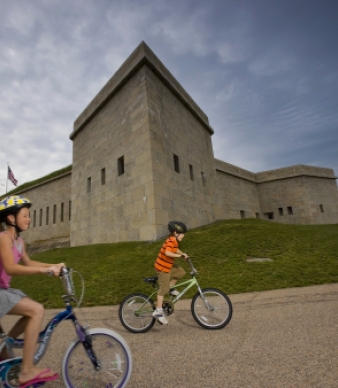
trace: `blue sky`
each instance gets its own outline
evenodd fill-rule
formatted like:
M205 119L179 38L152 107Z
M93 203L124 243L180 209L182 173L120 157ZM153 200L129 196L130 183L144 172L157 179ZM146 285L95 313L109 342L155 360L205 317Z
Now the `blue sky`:
M338 176L338 0L170 0L11 0L0 0L0 137L0 195L5 191L7 161L20 184L38 178L72 163L72 143L69 138L75 120L141 41L145 41L184 88L206 114L214 131L213 140L215 157L253 172L263 171L298 164L302 164L333 168ZM9 190L15 187L8 183Z

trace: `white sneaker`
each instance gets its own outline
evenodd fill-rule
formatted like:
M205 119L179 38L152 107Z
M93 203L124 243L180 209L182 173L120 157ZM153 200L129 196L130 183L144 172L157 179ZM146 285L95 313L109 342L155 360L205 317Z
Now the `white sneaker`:
M167 325L168 323L168 321L165 316L162 309L157 309L153 312L152 316L159 321L160 324Z
M179 294L179 293L176 288L172 288L171 290L170 288L169 294L173 296L178 296Z

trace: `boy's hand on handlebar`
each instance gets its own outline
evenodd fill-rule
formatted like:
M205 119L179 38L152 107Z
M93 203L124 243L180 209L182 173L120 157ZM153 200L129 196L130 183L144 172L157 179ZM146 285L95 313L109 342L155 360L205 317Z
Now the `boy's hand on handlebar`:
M189 257L187 254L183 253L182 253L181 257L185 259L186 261Z

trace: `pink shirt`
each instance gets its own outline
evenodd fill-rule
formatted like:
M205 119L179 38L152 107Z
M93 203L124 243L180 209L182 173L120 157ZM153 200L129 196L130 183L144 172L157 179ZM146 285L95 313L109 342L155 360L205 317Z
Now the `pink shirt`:
M23 245L23 241L20 236L18 239L13 239L13 245L12 249L14 260L16 264L20 261L22 254ZM1 258L0 259L0 288L9 288L10 284L11 276L8 275L4 269L3 266ZM6 232L1 232L4 233L8 233Z

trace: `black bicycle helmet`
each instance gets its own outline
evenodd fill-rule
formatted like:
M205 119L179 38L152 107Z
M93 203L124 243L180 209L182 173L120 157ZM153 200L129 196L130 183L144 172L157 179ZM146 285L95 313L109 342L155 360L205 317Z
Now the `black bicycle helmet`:
M168 229L170 233L173 233L175 231L178 233L185 233L187 232L187 228L185 224L179 221L170 221L168 224Z
M7 197L0 201L0 222L8 222L6 219L7 216L12 214L15 215L19 212L18 211L25 207L30 208L32 204L31 203L28 199L23 197L24 196L7 196Z

